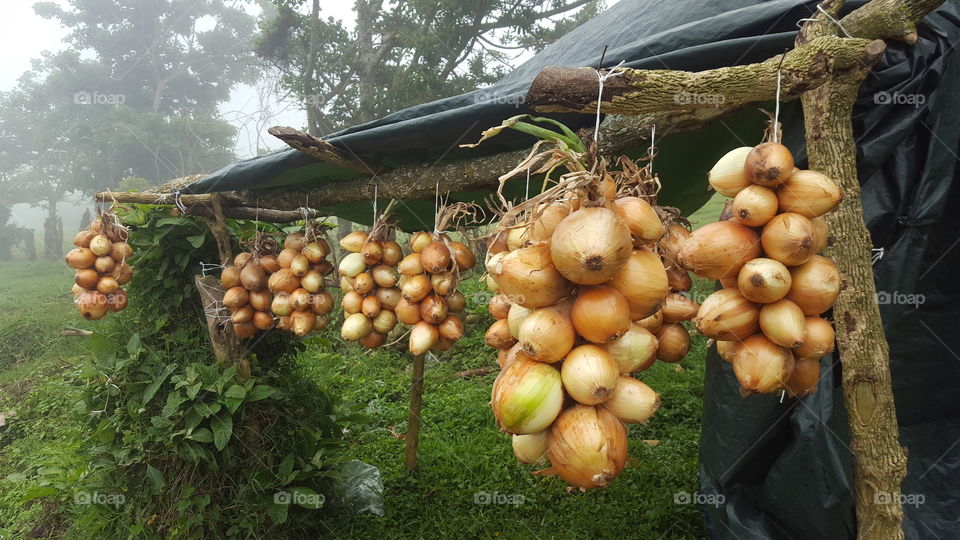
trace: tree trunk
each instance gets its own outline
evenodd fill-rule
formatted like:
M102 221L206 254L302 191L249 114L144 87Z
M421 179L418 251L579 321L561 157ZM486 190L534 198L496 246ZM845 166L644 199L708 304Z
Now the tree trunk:
M343 239L346 236L352 232L352 222L338 216L336 219L337 226L336 235L338 241ZM340 248L339 244L333 248L337 250L339 255L338 260L347 254Z
M412 381L407 428L405 439L405 466L408 472L413 472L418 467L417 452L421 422L422 401L424 372L424 355L414 355L413 360L413 366Z
M50 260L60 260L63 256L63 227L62 220L57 211L57 202L56 198L51 198L47 201L48 205L48 215L45 220L44 231L44 245L45 257Z

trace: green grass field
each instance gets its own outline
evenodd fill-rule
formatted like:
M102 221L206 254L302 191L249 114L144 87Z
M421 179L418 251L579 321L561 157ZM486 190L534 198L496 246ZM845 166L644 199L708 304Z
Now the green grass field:
M627 467L610 488L583 493L570 492L559 478L532 475L534 468L518 464L512 454L510 438L497 430L488 402L495 371L468 379L456 376L460 370L496 366L496 353L484 346L482 337L487 321L472 324L469 334L452 350L427 362L418 473L408 474L402 465L411 369L408 356L392 351L366 352L331 337L314 338L300 360L303 377L310 377L344 401L363 405L372 422L348 428L348 456L377 466L383 475L385 512L383 516L342 513L324 518L332 538L694 538L703 536L702 518L696 505L674 505L674 493L697 491L697 452L702 403L704 340L696 335L690 356L678 364L657 363L640 377L662 395L662 407L647 426L630 426L630 458ZM71 271L57 263L0 263L0 413L15 411L6 428L0 429L0 539L26 537L70 537L70 507L52 507L42 499L24 503L33 482L46 476L68 483L73 470L83 470L74 446L80 427L71 411L79 393L74 365L87 351L85 338L59 337L64 327L91 328L75 313L69 291ZM629 522L621 523L615 515L624 515Z

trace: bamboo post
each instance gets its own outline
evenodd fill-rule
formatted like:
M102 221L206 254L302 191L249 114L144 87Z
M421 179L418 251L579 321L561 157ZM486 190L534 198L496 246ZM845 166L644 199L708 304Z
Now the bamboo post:
M418 465L417 460L417 452L420 431L424 373L424 363L425 355L415 355L413 359L413 370L407 430L405 439L406 443L405 454L405 465L409 473L415 471Z

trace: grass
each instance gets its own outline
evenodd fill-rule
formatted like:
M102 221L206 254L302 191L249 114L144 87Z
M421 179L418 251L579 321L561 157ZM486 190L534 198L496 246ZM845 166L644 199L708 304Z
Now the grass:
M701 513L695 505L674 505L674 493L697 491L698 443L702 404L704 341L695 335L692 353L678 365L658 362L640 377L662 395L662 407L648 425L630 427L630 458L626 469L609 488L585 493L570 492L559 478L531 475L535 468L521 465L513 457L509 437L498 432L487 401L495 372L467 379L456 376L460 370L496 366L495 353L483 344L483 332L489 320L472 323L469 334L452 350L427 362L419 455L420 469L409 475L402 466L411 369L408 355L390 351L365 352L328 335L310 340L310 348L300 359L302 372L346 401L364 405L371 422L348 426L349 456L377 466L383 475L385 512L382 516L342 512L325 521L333 538L598 538L641 537L695 538L704 536ZM70 271L56 263L16 263L0 264L0 412L13 409L17 414L0 434L0 538L59 537L69 528L70 504L61 509L41 500L23 502L32 485L45 478L69 483L71 471L82 470L74 446L80 427L71 410L78 397L74 364L86 351L85 340L58 336L64 326L92 328L75 314L69 294ZM485 495L511 504L483 504Z

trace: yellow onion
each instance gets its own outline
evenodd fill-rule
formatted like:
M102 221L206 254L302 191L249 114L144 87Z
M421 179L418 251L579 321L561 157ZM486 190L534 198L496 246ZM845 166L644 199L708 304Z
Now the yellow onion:
M405 283L401 286L401 291L404 298L412 302L418 302L424 299L432 290L430 279L426 274L418 274L417 275L409 276Z
M240 275L241 284L249 290L262 290L267 288L267 278L266 274L258 264L254 263L250 263L242 268Z
M695 320L696 328L704 335L713 339L728 341L741 340L758 331L759 313L758 306L744 297L737 289L721 289L708 296L701 305Z
M88 248L76 248L67 253L65 259L69 267L76 269L84 269L93 267L98 257Z
M369 318L358 312L346 316L341 329L341 335L343 339L350 341L359 341L365 337L373 331L373 327Z
M571 397L580 403L587 405L593 405L601 403L609 399L617 385L619 377L619 366L604 349L595 345L582 345L573 349L563 360L561 368L561 376L564 388Z
M663 315L661 310L657 310L653 315L636 321L641 326L651 332L656 333L663 324Z
M748 261L760 256L760 241L755 231L741 224L728 221L721 221L708 224L693 232L683 246L679 255L679 262L685 267L699 276L711 279L718 279L736 276L743 265Z
M318 315L324 315L329 314L332 310L334 301L332 296L326 291L322 291L318 293L311 294L310 299L310 309Z
M375 285L373 278L368 272L362 272L353 279L353 290L359 294L364 295L372 291Z
M233 312L231 316L231 322L235 324L249 322L252 320L255 311L251 305L247 304L242 306Z
M71 288L71 292L75 297L80 295L81 294L87 290L75 283Z
M678 265L671 264L669 268L666 268L666 273L668 282L669 290L678 292L691 290L692 284L692 280L688 272Z
M669 289L669 285L665 269L659 257L652 252L644 250L634 250L621 270L606 284L620 292L628 302L630 320L639 320L649 316L658 310Z
M104 256L98 257L95 261L93 266L95 270L101 274L108 274L112 272L116 265L116 261L108 255Z
M451 312L459 312L464 310L466 306L466 297L460 292L455 290L446 296L446 301L448 308Z
M792 284L786 298L797 304L805 315L811 316L818 315L828 310L836 300L840 291L840 276L837 268L830 259L819 255L814 255L809 261L804 264L791 269Z
M310 262L304 255L296 255L291 261L289 271L298 277L300 277L310 270ZM247 265L251 267L255 265Z
M229 288L225 293L222 302L227 309L235 310L249 302L249 292L244 288L240 286Z
M446 338L441 335L437 341L434 345L430 350L435 353L441 353L451 349L454 344L454 342Z
M285 316L278 316L277 320L276 327L281 330L292 330L292 325L289 314Z
M270 310L273 314L281 318L290 315L293 310L290 300L290 293L282 292L276 294L272 300Z
M500 288L493 276L488 274L484 280L484 284L489 291L495 294L500 294Z
M821 252L826 246L829 238L828 226L824 218L822 216L811 219L811 222L814 228L814 251L817 253Z
M651 242L659 240L664 235L665 229L662 222L653 207L645 200L638 197L629 196L614 200L613 206L614 210L627 226L633 236L643 242Z
M441 337L455 342L464 336L464 327L460 318L450 313L444 320L439 323L438 328Z
M517 434L512 435L512 446L515 457L520 463L529 464L536 464L545 462L547 459L547 449L549 438L549 429L534 433L521 435Z
M379 301L376 296L368 296L362 300L360 312L372 320L381 312L381 306Z
M723 278L719 280L721 284L721 288L731 289L736 289L738 286L737 281L737 277Z
M108 306L113 311L122 311L127 305L128 301L128 297L123 289L118 289L113 294L108 297Z
M106 235L102 234L98 234L91 239L90 245L89 249L97 256L101 256L108 255L111 251L112 247L112 243Z
M261 330L268 330L274 327L274 318L272 314L264 311L255 311L251 321L255 328Z
M784 299L761 306L759 318L760 327L763 333L769 340L778 345L790 349L794 349L803 345L805 324L804 315L798 306L789 300Z
M561 413L550 430L548 453L553 470L565 481L578 487L586 489L606 487L618 476L626 464L628 447L626 429L622 422L605 408L576 404Z
M433 241L432 237L429 232L420 231L411 235L409 240L411 249L414 253L419 253Z
M739 346L733 361L734 372L744 393L772 393L782 388L784 384L790 377L795 365L794 357L790 351L775 344L762 335L758 334L746 338Z
M400 289L396 287L391 287L389 288L378 288L375 292L375 294L380 301L382 308L392 310L395 308L402 298L402 293ZM450 303L450 301L448 297L448 307Z
M751 227L759 227L764 225L777 214L778 206L777 194L772 189L757 185L751 185L740 191L733 200L732 207L733 219L743 225Z
M550 308L539 308L528 315L519 326L518 339L525 353L535 360L550 363L561 361L572 349L576 340L576 334L569 316L561 310Z
M295 310L290 315L291 329L293 333L301 337L305 336L314 330L318 316L311 311L305 311Z
M439 332L437 327L424 321L415 324L411 330L409 340L409 351L415 355L420 355L425 353L435 346L440 338Z
M726 197L733 197L752 183L746 171L745 164L747 156L751 151L753 147L740 147L730 151L720 158L708 174L708 182L717 192Z
M353 278L366 270L366 264L363 259L363 256L359 253L350 253L341 259L338 270L341 275Z
M692 319L696 316L700 306L697 303L683 295L675 293L671 293L666 296L662 309L663 321L669 323L674 323Z
M523 322L534 310L530 309L518 304L512 304L509 308L507 318L509 332L514 338L519 338L519 329Z
M233 326L234 333L238 338L242 339L246 339L253 336L256 332L256 327L250 322L244 322L242 323L234 323Z
M98 234L91 230L82 230L77 233L73 241L74 245L81 248L89 248L90 243L93 238Z
M765 142L754 147L746 156L745 168L750 179L754 184L769 187L779 185L788 180L794 171L794 160L792 154L783 144L776 142Z
M802 397L816 392L818 383L820 376L820 367L819 358L801 358L795 358L795 366L789 378L783 386L792 397Z
M268 287L273 293L284 292L290 293L300 287L300 279L289 270L284 268L268 277Z
M560 203L554 203L545 207L538 218L530 225L529 234L531 240L536 242L543 241L549 241L558 224L569 215L571 210L568 206Z
M732 363L740 343L739 341L729 341L717 340L716 345L717 351L720 357L727 362Z
M240 268L233 266L227 266L222 271L220 280L222 285L226 289L241 285L240 276Z
M571 320L578 334L585 339L594 343L604 343L618 338L630 328L630 308L626 299L616 288L604 286L582 287L572 305Z
M492 268L487 268L503 294L507 295L514 303L530 308L546 307L553 304L570 293L570 285L554 266L551 260L549 245L541 243L509 252L502 256L497 255L493 258L498 258Z
M818 172L810 170L800 170L791 175L788 180L778 187L776 194L778 198L780 211L797 213L808 218L818 217L830 211L838 205L841 199L841 193L839 187L828 177Z
M379 347L384 343L385 339L385 335L376 331L372 331L366 336L360 340L360 344L364 347L369 349L373 349Z
M111 251L109 255L111 257L118 263L125 260L133 255L133 248L126 242L114 242L111 247Z
M267 291L249 291L248 303L256 310L261 311L268 311L272 300L272 294Z
M680 323L666 323L661 326L655 334L658 341L658 346L656 354L657 358L665 362L672 363L678 362L684 358L689 352L691 341L688 331Z
M243 252L236 255L234 259L234 266L241 269L245 267L252 259L252 254L248 252Z
M316 270L311 269L301 278L300 283L301 287L312 293L315 293L321 290L324 286L324 279L321 273Z
M394 312L383 308L372 320L372 325L374 330L379 333L386 334L390 332L397 324L398 320Z
M307 244L301 250L300 254L307 258L308 261L313 264L321 262L326 256L328 254L324 247L318 242L314 241Z
M330 261L324 260L319 263L312 266L312 268L316 270L325 276L331 274L334 270L334 266Z
M402 297L398 302L394 310L395 313L399 321L407 325L413 325L421 321L419 302L411 302Z
M677 262L679 257L679 253L684 244L691 234L691 232L677 222L672 222L666 229L666 233L657 244L664 259L672 264Z
M341 306L345 313L349 314L360 313L362 306L363 296L355 291L351 291L344 294L341 302Z
M99 280L96 286L96 290L106 295L112 294L118 290L119 285L115 279L109 276L102 276Z
M528 434L542 431L551 425L560 413L564 400L564 396L560 373L553 367L547 364L518 358L505 367L494 382L491 394L491 405L495 417L502 431L512 434Z
M282 268L290 268L293 258L300 254L299 251L292 249L283 249L277 257L277 261L278 265Z
M510 300L504 295L500 294L492 297L488 305L488 312L496 319L506 319L509 313L511 305Z
M777 260L787 266L796 266L804 263L815 253L816 243L814 238L815 230L809 219L798 214L792 213L784 213L776 216L765 225L761 237L761 244L767 257Z
M443 298L435 293L429 293L420 303L420 311L422 320L431 324L437 325L445 319L448 313L448 309Z
M439 240L435 240L426 246L420 253L420 260L424 270L427 272L435 273L444 272L450 268L451 258L451 253L443 241Z
M529 361L534 361L523 352L520 343L517 343L510 348L498 350L498 366L502 369L514 361L518 359Z
M518 341L510 333L506 320L501 319L496 321L490 326L485 334L485 343L489 346L496 349L501 349L508 348L514 345Z
M457 285L457 279L456 274L452 271L444 271L446 272L435 273L430 275L430 279L432 288L436 293L442 296L445 296L455 289Z
M550 257L557 270L565 277L574 283L591 285L605 282L612 278L627 262L632 252L632 243L629 229L616 212L607 208L600 207L583 208L572 213L557 225L550 243Z
M532 242L531 229L531 225L530 225L511 228L507 233L507 247L510 252L525 246Z
M806 317L804 326L805 330L803 345L793 351L797 358L809 358L818 359L834 350L835 333L831 324L827 321L819 317Z
M655 362L658 345L658 341L654 334L642 326L638 322L634 322L628 331L619 338L604 345L605 350L617 364L621 374L627 374L642 371L649 368Z
M259 264L262 269L266 272L271 274L280 270L281 267L277 261L277 256L270 254L259 258Z
M382 264L373 268L371 275L377 286L387 288L394 287L399 280L399 275L395 269L390 266Z
M656 412L660 404L660 396L646 384L631 377L621 375L614 391L610 398L601 405L612 413L620 420L625 423L646 423Z
M340 239L339 243L342 249L346 250L352 253L359 253L361 250L368 237L367 231L357 230L358 231L353 231Z
M310 308L310 293L301 287L290 293L290 304L293 310L306 310Z
M85 319L90 320L98 320L104 317L109 309L106 296L100 292L94 291L86 291L78 296L75 300L78 310Z
M403 257L402 247L396 242L392 241L383 242L383 252L381 262L389 266L396 266Z
M307 242L305 235L301 232L295 232L287 235L284 240L284 249L290 249L299 253L305 246Z
M91 290L95 288L100 278L98 272L94 269L82 269L75 272L75 283L85 289Z
M382 243L377 240L368 240L363 245L360 252L363 257L365 264L372 266L379 264L381 261L383 249Z
M458 270L465 271L474 267L476 263L476 258L475 256L468 246L460 242L450 242L449 245L451 256Z
M403 275L414 275L423 273L424 269L421 263L421 255L418 253L413 253L403 258L399 263L398 268L399 273Z
M792 278L789 271L781 262L767 258L757 258L746 263L741 270L737 278L737 287L743 296L752 302L763 303L770 303L782 299L790 289L792 282Z
M487 257L500 253L508 251L508 244L507 240L508 234L504 229L499 231L494 231L491 235L487 237Z

